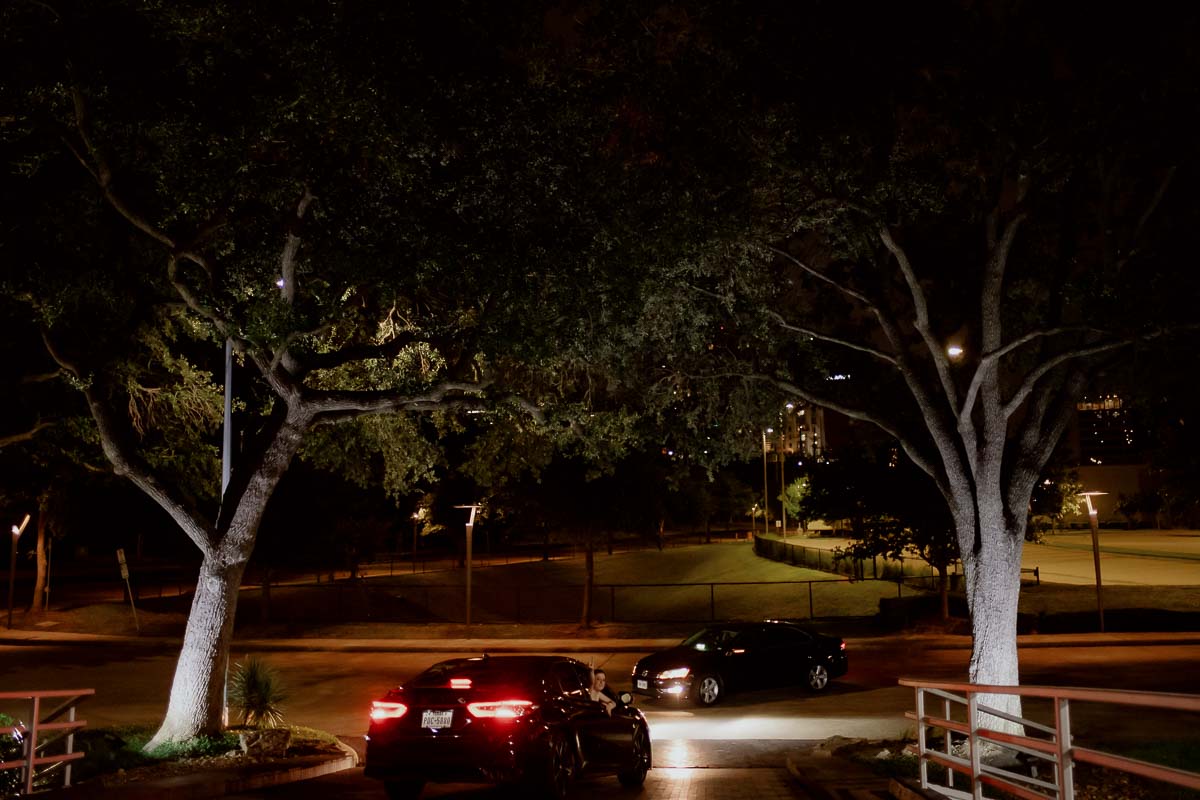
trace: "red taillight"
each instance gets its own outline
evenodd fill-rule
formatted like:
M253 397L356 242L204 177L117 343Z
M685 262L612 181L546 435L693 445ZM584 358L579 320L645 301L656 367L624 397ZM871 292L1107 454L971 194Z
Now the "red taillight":
M452 678L450 682L451 688L456 689L470 689L472 686L472 679L468 678Z
M846 648L846 643L843 641L840 642L839 650L844 651Z
M388 719L397 719L403 716L408 710L407 706L401 703L384 701L373 701L369 719L376 721L380 721Z
M467 709L474 717L483 718L513 719L526 715L533 705L532 701L522 700L506 700L504 701L480 702L468 704Z

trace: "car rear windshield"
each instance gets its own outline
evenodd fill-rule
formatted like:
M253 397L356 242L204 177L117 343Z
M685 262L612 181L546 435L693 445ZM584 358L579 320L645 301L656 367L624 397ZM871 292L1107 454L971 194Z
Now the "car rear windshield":
M507 687L527 687L533 689L541 685L542 670L525 663L506 663L501 659L456 659L436 664L412 680L408 685L414 688L431 688L444 687L450 684L451 679L470 679L472 688Z

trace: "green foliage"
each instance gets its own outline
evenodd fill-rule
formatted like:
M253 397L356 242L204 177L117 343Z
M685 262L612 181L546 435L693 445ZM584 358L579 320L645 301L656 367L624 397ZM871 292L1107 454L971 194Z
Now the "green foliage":
M4 797L15 796L20 786L20 770L0 770L0 796ZM18 740L10 736L0 736L0 761L11 761L20 760L22 753L22 747ZM10 726L15 724L16 720L0 712L0 726Z
M283 721L282 704L288 697L277 672L255 657L250 657L236 666L230 677L229 696L231 706L236 709L245 725L255 727L278 727Z
M78 781L88 780L98 775L147 766L163 762L224 755L239 748L238 735L228 733L207 737L199 737L183 742L165 744L149 752L143 750L155 730L148 726L118 726L110 728L86 728L75 736L76 749L86 755L73 767L74 778Z

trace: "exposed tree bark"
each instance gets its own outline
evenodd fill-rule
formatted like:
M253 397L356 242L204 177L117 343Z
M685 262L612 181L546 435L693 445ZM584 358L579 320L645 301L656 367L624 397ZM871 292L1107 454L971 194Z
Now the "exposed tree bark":
M146 746L147 751L170 742L185 741L200 735L214 735L222 729L225 694L225 686L238 592L246 561L223 563L218 556L206 556L203 560L179 658L172 682L167 712L159 729Z
M587 628L592 627L592 597L594 586L594 577L595 573L593 532L589 524L585 537L585 578L580 627Z
M36 560L36 573L34 586L30 601L29 610L32 614L40 614L46 610L47 558L48 518L47 510L50 500L48 493L43 495L39 504L35 550Z

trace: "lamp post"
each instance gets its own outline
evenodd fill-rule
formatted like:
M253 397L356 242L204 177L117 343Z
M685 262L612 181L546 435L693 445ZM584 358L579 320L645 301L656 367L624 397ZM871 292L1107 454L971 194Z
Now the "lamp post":
M466 533L465 552L465 623L470 626L471 622L472 588L471 584L472 570L472 549L473 529L478 505L462 505L455 508L469 509L470 513L465 528Z
M10 572L8 598L8 607L7 628L12 629L12 621L14 600L15 578L15 568L18 540L30 520L30 515L26 514L19 526L13 525L11 529L12 536L10 554Z
M1105 632L1104 611L1102 597L1102 586L1100 556L1098 538L1098 512L1092 502L1092 497L1105 495L1105 492L1084 492L1079 495L1084 497L1087 504L1093 551L1095 575L1097 605L1099 621L1099 632Z
M763 474L763 501L764 523L764 537L769 535L769 519L768 479L767 456L767 433L774 432L768 427L762 434Z

